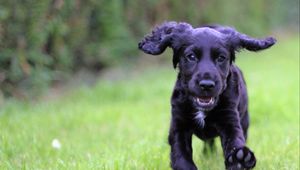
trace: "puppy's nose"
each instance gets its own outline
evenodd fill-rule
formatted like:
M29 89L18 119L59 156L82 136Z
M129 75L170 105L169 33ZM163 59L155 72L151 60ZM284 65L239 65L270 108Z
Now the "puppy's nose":
M215 85L214 81L210 80L201 80L199 83L200 88L203 90L210 90L215 87Z

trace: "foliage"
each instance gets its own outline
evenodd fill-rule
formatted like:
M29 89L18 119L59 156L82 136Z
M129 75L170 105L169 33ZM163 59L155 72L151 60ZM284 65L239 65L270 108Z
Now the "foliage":
M1 91L6 96L24 96L23 92L42 89L48 86L54 80L63 80L68 75L82 68L98 71L104 67L113 65L136 56L136 48L138 40L156 24L168 20L187 21L196 26L205 23L212 22L235 26L246 32L261 35L271 29L276 28L282 25L299 24L299 12L297 8L299 1L295 0L284 0L266 1L255 0L249 1L231 0L225 1L209 0L189 0L185 1L175 0L148 0L142 1L128 0L25 0L0 0L0 75Z
M125 27L125 23L121 20L122 12L122 4L115 0L111 1L96 1L90 0L86 1L80 0L75 1L71 0L23 0L22 2L15 0L10 1L1 1L0 18L0 40L1 44L0 49L0 73L2 76L1 90L7 95L22 95L18 89L31 89L44 87L48 86L51 81L63 79L67 74L84 67L97 71L106 65L131 52L135 49L135 45L129 31Z
M41 101L36 103L24 102L11 99L1 106L0 115L0 127L1 131L0 142L0 169L135 169L169 169L169 147L167 143L167 137L170 118L170 107L169 100L176 76L176 71L172 70L171 62L167 68L156 67L142 68L138 73L134 70L123 72L124 80L100 80L96 86L76 88L63 97L48 101ZM299 49L299 39L288 41L280 39L278 44L268 50L259 53L241 52L237 57L237 63L243 71L247 82L250 100L250 110L251 122L248 141L248 146L252 148L258 158L257 169L282 170L299 168ZM194 137L193 143L195 163L202 169L224 169L222 151L218 141L217 152L207 156L202 155L203 143ZM52 140L57 138L61 144L61 149L56 149L51 146Z

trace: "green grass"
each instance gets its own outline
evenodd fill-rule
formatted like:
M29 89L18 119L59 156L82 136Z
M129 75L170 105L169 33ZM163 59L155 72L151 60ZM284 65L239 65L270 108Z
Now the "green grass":
M169 147L167 143L167 137L170 118L170 96L176 76L176 72L169 63L169 67L162 67L156 66L145 69L139 69L138 73L132 70L123 72L124 80L111 80L101 79L94 87L81 86L56 99L33 102L24 102L13 100L5 102L0 111L0 169L129 169L150 169L169 169ZM290 170L299 169L299 39L280 40L272 49L258 53L243 52L238 55L237 63L242 69L247 80L250 102L251 124L248 145L255 153L258 160L256 169L277 170ZM195 163L202 169L213 170L224 169L222 151L218 141L217 151L207 156L202 155L202 142L195 137L193 141ZM59 150L52 148L51 141L56 138L61 142L62 146Z

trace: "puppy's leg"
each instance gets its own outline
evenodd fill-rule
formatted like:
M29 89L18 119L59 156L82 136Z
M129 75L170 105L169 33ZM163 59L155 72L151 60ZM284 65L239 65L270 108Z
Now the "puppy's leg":
M169 137L169 143L171 147L171 151L170 155L171 159L171 165L172 169L177 170L197 170L197 168L194 163L192 157L192 146L191 142L192 138L192 131L188 129L181 127L177 127L176 122L175 124L173 120L170 130Z
M246 112L242 118L241 119L241 124L243 131L245 139L246 141L247 139L247 135L248 135L247 131L248 133L249 121L249 114L247 110Z
M231 170L239 170L250 169L254 167L256 163L256 159L253 153L250 149L245 146L245 140L244 133L239 121L238 113L234 111L227 110L227 111L220 114L220 120L223 120L217 123L217 128L220 134L221 138L222 145L225 158L225 163L226 169Z

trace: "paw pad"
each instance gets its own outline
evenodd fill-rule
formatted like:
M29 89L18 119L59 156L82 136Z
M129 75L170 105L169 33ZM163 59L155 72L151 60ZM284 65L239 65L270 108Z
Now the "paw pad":
M256 163L256 159L252 151L246 147L242 147L244 148L235 149L228 155L225 161L226 169L231 170L239 170L250 169L254 167Z

